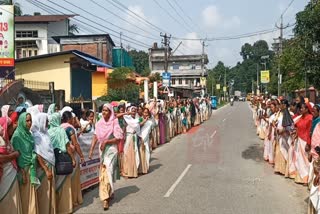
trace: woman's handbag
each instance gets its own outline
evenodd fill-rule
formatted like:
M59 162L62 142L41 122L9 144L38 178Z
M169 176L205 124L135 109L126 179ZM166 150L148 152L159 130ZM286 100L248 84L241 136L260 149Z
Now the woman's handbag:
M72 160L68 153L64 152L63 152L59 149L55 148L57 149L54 149L55 158L56 162L55 163L56 175L68 175L72 173L73 171Z

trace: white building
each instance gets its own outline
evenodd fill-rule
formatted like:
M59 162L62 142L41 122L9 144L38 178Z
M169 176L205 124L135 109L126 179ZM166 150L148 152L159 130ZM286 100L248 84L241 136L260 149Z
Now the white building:
M201 89L200 80L201 77L207 77L206 64L208 64L208 59L207 55L171 55L168 60L168 70L171 74L171 87L175 89L184 89L191 90L195 93L199 93ZM164 58L165 52L165 48L161 47L157 47L157 43L154 43L153 47L149 49L149 66L152 74L157 73L161 75L164 71L164 67L165 63ZM202 62L204 58L204 65L202 69Z
M58 52L60 51L60 45L51 37L56 36L64 36L68 35L69 31L69 18L76 16L74 15L35 15L33 16L27 15L23 16L15 16L15 55L16 59Z

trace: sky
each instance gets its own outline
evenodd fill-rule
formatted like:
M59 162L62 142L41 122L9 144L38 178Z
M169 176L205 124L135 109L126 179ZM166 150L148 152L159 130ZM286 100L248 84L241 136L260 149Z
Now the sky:
M32 14L35 12L41 12L41 14L51 14L55 13L66 14L74 13L79 15L70 21L80 26L80 34L109 33L116 45L120 45L120 32L122 32L122 41L123 47L127 48L147 51L155 41L160 45L161 41L160 33L167 33L171 35L170 46L174 49L182 42L174 54L176 55L187 54L202 54L202 45L200 40L180 40L185 38L190 39L206 39L221 37L227 37L271 29L275 27L276 23L279 24L281 14L286 10L284 17L284 24L295 24L295 14L303 9L309 0L296 0L288 7L292 0L179 0L64 0L16 0L21 6L24 14ZM279 30L274 32L233 40L205 41L205 51L208 55L209 61L208 67L214 67L219 60L230 66L234 66L237 62L241 61L240 50L242 45L247 42L252 44L259 39L264 39L271 45L274 38L278 38L280 34ZM51 7L51 11L45 11L29 2L39 1ZM292 27L283 30L285 38L293 37ZM120 6L119 2L125 7L131 10L134 14Z

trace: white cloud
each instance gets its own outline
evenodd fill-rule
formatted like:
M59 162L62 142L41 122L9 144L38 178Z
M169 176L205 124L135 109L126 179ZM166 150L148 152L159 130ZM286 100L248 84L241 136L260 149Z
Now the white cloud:
M239 28L241 24L241 20L240 19L238 16L234 16L230 19L225 21L224 26L227 29L232 29Z
M239 17L237 16L232 16L231 18L223 16L217 6L213 5L208 5L202 12L202 17L204 25L204 26L210 30L212 30L220 27L226 29L232 29L240 27L241 21Z
M202 46L200 41L198 40L184 40L186 41L182 41L182 45L177 49L184 54L201 54L202 52ZM198 34L194 32L193 32L185 35L184 38L193 39L198 39L200 38ZM179 54L181 53L177 53L175 54Z
M222 17L220 13L219 12L218 8L214 5L211 5L207 7L202 11L202 16L204 23L205 26L211 28L211 29L216 27L222 20Z
M132 11L141 17L145 19L147 19L147 18L144 13L143 10L143 8L142 7L138 5L133 5L135 6L129 6L128 9ZM128 15L128 17L132 17L130 16Z

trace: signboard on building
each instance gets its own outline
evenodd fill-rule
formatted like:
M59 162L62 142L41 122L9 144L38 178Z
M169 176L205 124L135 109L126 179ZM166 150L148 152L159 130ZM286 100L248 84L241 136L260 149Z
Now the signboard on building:
M171 73L167 72L163 72L162 75L162 85L165 87L170 87L171 75Z
M0 78L8 78L12 72L14 68L14 61L15 57L14 42L15 42L14 37L14 6L12 5L0 5Z
M216 89L219 90L220 90L220 84L216 84Z
M224 93L225 92L227 91L227 87L225 85L223 88Z
M200 86L201 86L205 87L206 85L206 77L201 77L200 80Z
M270 82L270 75L269 70L263 70L265 71L261 71L261 80L260 80L262 84L265 84Z

